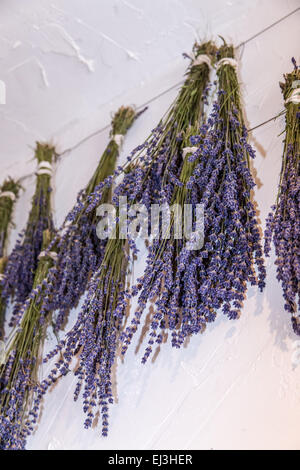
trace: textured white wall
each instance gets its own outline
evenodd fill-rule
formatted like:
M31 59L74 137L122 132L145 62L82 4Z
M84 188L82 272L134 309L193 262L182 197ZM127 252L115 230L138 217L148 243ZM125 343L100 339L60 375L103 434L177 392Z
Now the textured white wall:
M111 113L122 104L141 105L181 81L187 64L180 53L190 51L195 38L215 38L219 34L239 45L300 6L299 0L211 0L41 0L1 0L0 5L0 79L7 83L6 105L0 105L0 180L9 175L17 177L34 172L33 149L35 140L51 140L61 152L109 124ZM48 395L39 429L29 442L28 449L62 448L75 449L243 448L300 448L300 367L293 366L297 338L292 334L289 316L284 312L281 292L272 259L267 261L268 272L267 287L262 295L250 287L241 320L233 322L221 317L201 336L192 338L188 348L178 351L164 345L154 364L140 365L141 352L135 355L135 346L131 347L123 365L119 361L116 373L118 404L112 407L109 438L101 438L99 429L84 431L81 402L73 403L72 396L74 381L71 373ZM249 129L279 113L283 107L278 83L284 73L291 70L290 57L295 56L299 60L299 31L300 10L248 42L240 50L240 75ZM97 133L65 156L57 166L54 197L55 219L58 226L74 202L78 190L86 184L107 142L108 130ZM262 224L275 197L281 162L283 118L254 130L252 140L257 150L255 164L258 186L256 193ZM146 137L175 97L178 90L173 89L151 103L147 112L135 123L125 142L122 157ZM11 235L11 247L17 233L25 224L33 191L34 177L24 179L24 192L17 204L15 216L16 228ZM50 333L48 348L54 343ZM70 319L70 325L77 315L73 312ZM137 271L144 267L140 262Z

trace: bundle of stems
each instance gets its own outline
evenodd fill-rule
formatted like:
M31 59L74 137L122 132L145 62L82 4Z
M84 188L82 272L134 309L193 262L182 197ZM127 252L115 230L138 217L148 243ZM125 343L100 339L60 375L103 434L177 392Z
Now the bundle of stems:
M6 303L2 297L2 282L4 278L4 274L7 261L6 252L6 247L9 227L11 223L12 216L14 204L19 192L20 188L20 184L16 182L10 178L5 180L0 189L0 341L4 336L4 325L5 317Z
M26 426L29 422L29 417L36 417L33 409L30 416L29 412L34 396L34 387L38 382L38 374L46 331L51 318L41 316L41 296L33 295L27 299L27 307L18 326L10 334L6 342L4 365L0 365L0 449L7 450L24 449L28 431ZM43 250L40 254L33 284L33 292L42 283L52 265L55 258L55 251L47 255ZM42 248L44 251L49 244L53 235L49 230L44 230Z
M285 127L285 135L282 162L278 192L276 201L267 219L265 235L265 254L269 257L272 239L275 247L277 274L277 279L281 282L285 304L285 310L291 314L294 332L300 336L300 216L300 99L300 70L293 59L294 70L284 76L285 82L280 84L286 108Z
M32 290L35 273L38 263L38 258L43 242L43 231L47 229L53 231L53 225L51 209L51 182L52 164L56 155L55 149L51 145L39 143L36 144L35 156L38 166L36 177L36 186L31 209L25 229L20 233L14 248L8 259L5 271L5 277L2 286L2 295L6 303L11 297L15 304L11 321L11 325L15 325L18 321L20 317L20 306L25 300Z
M112 367L115 361L119 336L126 316L126 305L129 291L126 287L126 275L137 251L134 239L123 235L120 227L122 216L119 201L120 196L126 196L131 209L138 203L142 203L148 208L154 203L169 199L174 185L180 173L183 162L182 151L191 128L198 126L203 117L203 104L206 98L209 75L209 57L215 53L215 46L209 42L194 46L194 56L187 72L187 78L177 98L166 115L143 144L134 149L128 158L128 162L124 169L124 178L114 191L112 199L118 210L118 221L114 236L108 240L102 262L90 280L85 301L74 326L52 352L47 355L45 362L57 356L55 365L47 379L43 380L40 387L41 391L35 403L36 411L42 397L57 379L68 371L73 357L78 356L79 364L75 371L78 378L74 399L77 399L82 390L83 409L86 414L85 427L91 426L99 410L102 418L102 435L106 437L108 430L108 406L113 403L112 380ZM106 179L89 198L90 204L86 213L92 212L101 201L103 192L112 182ZM127 245L132 249L128 257Z
M106 179L111 180L120 151L120 146L125 135L132 125L137 115L132 107L121 107L113 116L109 143L101 157L98 165L86 188L79 193L76 205L67 216L63 226L64 230L60 230L49 246L48 250L54 249L57 253L57 258L53 266L43 284L43 299L42 309L44 315L57 309L57 316L54 320L54 327L56 331L64 327L70 310L76 306L87 285L88 280L99 266L103 257L106 241L99 239L96 234L97 216L95 211L86 212L89 205L89 197ZM111 189L108 184L102 191L100 204L109 203L111 199Z
M174 236L175 224L173 218L168 230L171 238L165 239L164 233L151 245L144 274L137 282L134 293L138 295L138 307L130 324L122 334L123 347L121 351L125 354L145 310L149 302L155 302L154 313L149 331L149 341L141 362L145 362L153 351L153 345L162 343L165 331L171 331L172 346L180 347L189 336L203 332L208 322L213 322L220 307L230 319L238 318L249 283L264 288L265 269L262 256L261 239L255 211L251 200L254 183L250 172L249 157L254 157L254 152L247 141L247 133L244 122L233 47L225 44L218 50L217 60L218 97L208 121L190 140L197 148L192 148L190 152L186 152L186 158L177 186L173 191L173 200L182 205L189 203L193 206L200 203L204 216L204 229L203 234L195 232L194 237L196 244L184 239L177 241Z

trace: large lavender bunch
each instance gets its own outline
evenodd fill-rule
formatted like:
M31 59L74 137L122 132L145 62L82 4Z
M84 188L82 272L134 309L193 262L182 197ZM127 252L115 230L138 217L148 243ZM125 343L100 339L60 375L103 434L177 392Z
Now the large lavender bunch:
M19 183L16 182L11 179L7 179L2 185L0 189L0 339L2 339L4 335L4 323L5 317L6 303L2 296L2 288L1 284L4 279L4 273L7 260L5 253L8 231L11 221L12 214L15 201L18 195L20 187Z
M54 325L56 331L64 326L69 310L76 306L81 296L84 292L89 278L95 271L101 262L105 248L106 242L98 239L96 235L96 224L97 220L96 211L87 211L90 196L101 186L101 204L110 202L111 190L109 184L104 185L104 181L110 181L114 172L122 141L124 137L136 118L135 111L129 107L121 107L113 117L109 143L101 157L98 165L93 176L85 189L79 193L75 207L68 214L64 223L64 229L58 233L49 246L48 250L54 249L57 253L57 258L53 266L43 284L43 298L42 311L44 316L57 309L58 313Z
M269 256L272 239L275 247L277 271L277 279L281 282L285 301L285 310L292 315L292 325L296 334L300 335L300 216L300 116L299 101L300 90L299 86L300 80L300 71L293 59L295 69L292 73L285 75L285 82L280 84L285 102L286 110L286 117L285 136L282 163L278 193L276 202L268 216L265 234L265 254Z
M53 351L44 359L47 361L57 356L56 363L49 376L36 388L37 396L34 406L35 413L39 408L42 397L56 380L70 369L72 359L78 355L79 364L75 372L78 379L74 395L76 400L82 391L83 409L86 414L85 427L90 427L99 410L102 418L102 435L106 437L108 430L108 406L113 403L112 382L112 366L115 360L119 336L126 317L127 301L129 291L126 285L126 275L130 266L130 262L137 252L133 239L126 240L120 236L122 216L118 202L120 196L127 196L131 207L138 202L144 203L147 207L160 200L163 186L166 197L170 191L182 164L182 148L185 138L191 127L198 126L203 114L203 102L206 98L205 90L208 83L209 74L208 57L200 63L201 57L214 51L214 46L210 43L202 44L194 47L195 56L187 73L187 79L178 96L167 115L152 132L149 138L129 156L123 181L115 189L112 201L117 205L119 225L115 228L114 236L108 240L102 262L89 282L86 298L75 325ZM87 213L92 212L102 199L102 192L110 182L106 180L89 199L90 203ZM128 244L132 257L128 257ZM133 157L139 155L138 159Z
M15 246L8 259L5 271L5 276L2 282L2 295L6 302L11 298L14 300L15 304L11 323L14 324L18 315L20 306L25 300L32 289L35 273L38 263L38 256L41 250L43 239L43 231L47 229L52 230L53 224L51 210L51 187L50 185L52 164L55 157L55 150L52 146L45 144L37 143L36 148L35 155L38 165L36 181L36 187L32 202L32 206L25 229L20 233Z
M154 302L154 312L149 333L149 341L141 362L145 362L152 352L154 345L162 343L164 332L170 330L173 346L180 347L190 335L203 332L207 323L214 321L220 307L230 319L238 318L247 289L248 282L263 289L265 275L260 236L256 215L251 199L251 194L254 184L249 167L249 157L254 157L254 152L247 141L247 132L245 128L239 94L239 84L236 74L233 47L225 45L219 49L217 69L218 83L218 97L208 121L190 141L194 148L186 148L184 164L173 191L172 201L180 205L190 204L194 207L201 202L204 213L204 237L202 249L190 249L193 238L201 244L199 233L195 232L190 240L177 239L175 235L175 221L173 217L168 228L170 238L166 239L163 232L151 245L144 274L133 289L133 294L138 295L138 307L131 323L122 334L123 347L121 353L125 353L141 321L142 316L149 302Z
M45 278L55 258L55 252L50 252L47 256L45 250L40 253L34 279L32 292L26 300L26 308L18 326L10 333L5 345L5 359L0 367L0 450L24 449L28 432L28 427L32 420L35 421L36 416L33 409L29 415L30 406L34 397L34 388L37 383L42 351L47 328L51 318L50 316L45 318L41 313L41 292L38 288ZM53 235L49 230L44 230L42 248L46 249Z

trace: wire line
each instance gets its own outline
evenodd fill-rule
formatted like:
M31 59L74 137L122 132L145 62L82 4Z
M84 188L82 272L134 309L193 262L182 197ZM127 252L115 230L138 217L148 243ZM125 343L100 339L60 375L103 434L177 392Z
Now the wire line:
M300 10L300 6L294 10L284 16L261 30L236 46L236 49L243 47L247 44L285 20ZM107 125L87 136L75 144L75 145L64 150L58 154L59 158L63 157L71 152L93 137L104 132L110 128L110 124ZM160 98L171 91L175 89L184 83L184 80L182 80L171 86L165 90L154 96L147 101L141 105L137 106L137 111L143 112L148 105ZM274 120L285 112L283 111L277 115L272 117L248 130L250 132ZM36 173L30 173L20 178L19 181L22 181L34 175Z

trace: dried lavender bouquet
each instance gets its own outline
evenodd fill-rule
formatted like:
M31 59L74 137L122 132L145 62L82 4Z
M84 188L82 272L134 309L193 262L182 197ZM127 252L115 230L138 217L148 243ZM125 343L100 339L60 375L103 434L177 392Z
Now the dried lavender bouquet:
M35 273L38 263L38 258L43 242L43 231L47 229L52 230L53 224L51 210L51 184L52 164L56 155L54 147L47 144L37 143L35 153L35 158L38 163L35 192L32 201L32 205L26 227L19 235L18 239L14 248L8 259L5 271L5 276L2 285L2 296L6 303L11 298L14 302L14 307L11 322L12 325L16 323L20 317L20 306L28 296L32 289Z
M4 335L4 325L5 317L6 303L2 297L2 283L4 279L4 273L7 260L5 253L8 231L11 221L14 204L18 195L20 189L20 185L16 182L11 179L7 179L2 185L0 189L0 339L2 339Z
M300 211L300 94L300 70L293 59L294 67L293 72L286 74L284 83L280 84L286 108L285 137L279 186L276 202L267 218L264 253L269 257L272 239L275 247L277 271L277 279L281 282L285 304L285 310L292 315L292 325L295 333L300 335Z
M96 211L86 212L89 205L89 197L103 182L112 178L120 151L120 146L125 135L132 125L137 115L132 107L121 107L113 117L109 143L101 157L97 167L90 181L85 189L79 193L75 206L66 217L63 228L52 241L48 249L57 251L57 258L42 286L43 296L42 310L43 314L57 310L57 316L53 323L56 331L64 327L69 310L76 306L81 296L84 292L89 279L101 262L105 248L106 242L97 238L96 231L97 218ZM111 189L107 184L101 193L101 204L110 202Z
M75 325L53 351L47 355L46 361L57 356L57 361L48 378L41 383L41 390L35 404L37 408L42 397L55 381L69 370L71 362L75 356L79 356L79 364L75 372L78 379L74 397L76 400L82 392L83 402L83 409L87 416L84 427L90 427L98 411L100 411L102 422L102 435L106 436L108 432L108 406L113 403L112 382L112 367L115 361L119 336L126 316L126 305L129 292L126 288L126 275L133 257L136 253L136 247L133 238L120 237L121 227L117 224L115 237L108 240L102 263L89 282L86 298ZM137 203L142 203L148 208L163 197L167 199L183 165L182 150L191 127L198 126L203 116L203 103L206 99L206 88L208 84L210 55L215 53L215 47L211 42L200 45L196 44L194 48L195 59L193 58L189 67L185 83L166 116L152 132L149 138L132 152L128 158L123 181L116 188L112 199L118 210L118 219L121 224L122 217L121 210L118 205L120 196L127 196L130 208ZM110 186L112 179L103 182L89 198L90 204L86 212L92 212L102 200L102 192ZM128 257L127 244L131 247L131 258Z
M144 275L138 280L135 292L138 296L138 307L131 324L127 327L122 336L124 355L129 345L149 302L154 302L154 312L149 333L149 341L141 362L145 362L152 352L154 346L161 343L165 332L171 331L172 346L180 347L189 336L203 332L208 322L213 322L220 307L230 319L238 318L249 283L264 288L265 269L262 255L261 240L255 211L250 197L254 184L249 165L249 158L254 156L254 152L247 141L247 133L244 122L233 47L225 44L218 50L217 59L218 97L207 123L190 140L195 147L191 149L187 148L185 164L173 193L173 199L181 205L188 203L194 204L202 204L204 215L204 232L200 249L191 248L191 240L174 240L174 225L171 220L170 238L166 240L162 236L151 245Z
M6 341L5 350L5 359L0 367L0 450L19 450L25 448L26 438L28 431L27 426L30 418L35 417L34 409L29 412L34 396L34 387L38 382L38 374L46 331L51 318L41 315L41 299L36 293L35 289L45 278L56 257L56 253L41 251L38 262L33 284L33 292L26 301L27 307L18 325L11 333ZM46 249L54 235L54 231L44 230L43 235L42 250Z

